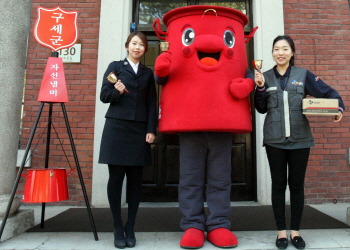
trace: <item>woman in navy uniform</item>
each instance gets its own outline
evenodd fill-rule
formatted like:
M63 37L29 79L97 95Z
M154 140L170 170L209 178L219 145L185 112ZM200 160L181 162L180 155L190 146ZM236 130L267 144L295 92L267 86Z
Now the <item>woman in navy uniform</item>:
M272 181L272 204L278 232L276 242L276 246L280 249L286 249L288 245L285 218L285 195L287 182L290 190L291 210L291 232L290 237L293 245L298 249L305 249L305 242L300 235L299 231L304 205L304 181L310 149L314 144L308 119L302 113L302 100L307 94L319 98L334 98L339 100L339 109L338 114L333 118L334 122L340 122L344 109L344 105L342 100L337 91L332 88L325 83L308 70L294 66L294 62L295 46L293 40L288 36L277 36L273 42L272 54L277 66L263 73L256 73L255 81L257 85L255 93L255 107L259 113L267 113L264 124L263 132L264 138L263 143L266 148L267 155L269 162Z
M103 103L111 103L105 116L106 120L103 132L100 151L99 163L108 164L109 174L109 179L107 187L107 192L114 223L114 243L117 248L133 247L136 243L134 232L134 228L135 220L140 200L142 184L142 176L143 166L151 165L151 148L150 144L155 140L157 118L156 109L156 103L157 99L153 71L140 63L140 59L147 52L148 42L146 36L141 32L132 32L127 39L125 44L128 54L127 58L122 61L115 61L110 63L104 75L100 98ZM121 214L121 198L123 179L126 174L127 180L128 221L123 225ZM106 77L113 72L117 78L117 83L111 83Z

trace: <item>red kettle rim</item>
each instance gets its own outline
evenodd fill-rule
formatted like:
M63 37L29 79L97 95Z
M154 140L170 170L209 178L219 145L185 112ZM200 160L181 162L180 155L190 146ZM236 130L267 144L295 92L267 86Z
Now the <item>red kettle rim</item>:
M164 15L162 20L165 25L168 26L170 22L174 21L176 19L181 18L187 16L200 15L202 16L205 10L209 9L213 9L215 10L218 17L222 16L233 19L240 22L243 26L244 27L248 22L248 17L243 13L242 12L235 9L221 6L203 5L194 5L190 6L187 6L181 7L171 10ZM216 14L212 12L208 12L208 15L214 15Z

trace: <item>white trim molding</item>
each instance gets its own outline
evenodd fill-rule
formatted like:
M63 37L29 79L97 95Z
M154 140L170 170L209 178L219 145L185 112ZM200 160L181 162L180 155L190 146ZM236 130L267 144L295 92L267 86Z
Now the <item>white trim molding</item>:
M132 18L132 0L127 1L121 0L102 0L101 4L99 44L96 86L96 100L95 119L94 142L93 167L92 196L92 206L98 207L109 206L107 195L108 169L107 165L101 164L98 163L100 144L105 120L104 116L107 110L108 105L101 102L99 97L102 84L102 77L110 62L114 61L123 60L126 56L125 42L130 32L130 25ZM124 183L122 204L125 204L125 181Z
M259 59L263 60L263 66L262 71L265 71L271 68L275 65L272 55L272 44L275 37L284 34L284 23L283 0L270 0L268 1L262 0L252 1L253 19L253 27L258 26L259 27L254 37L254 59ZM271 180L269 166L265 150L262 146L263 138L263 132L262 132L265 116L256 112L256 133L257 181L257 199L260 205L266 205L271 204Z

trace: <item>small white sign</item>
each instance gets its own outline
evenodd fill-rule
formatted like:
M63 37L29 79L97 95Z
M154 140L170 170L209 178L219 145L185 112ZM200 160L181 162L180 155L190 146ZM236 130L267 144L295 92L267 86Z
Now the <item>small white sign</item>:
M80 63L81 61L81 43L76 43L74 46L60 50L59 51L59 57L62 58L63 63Z
M21 167L22 162L24 157L25 150L23 149L18 149L17 160L17 167ZM31 162L32 150L29 150L28 153L27 158L25 162L25 166L23 167L31 167Z

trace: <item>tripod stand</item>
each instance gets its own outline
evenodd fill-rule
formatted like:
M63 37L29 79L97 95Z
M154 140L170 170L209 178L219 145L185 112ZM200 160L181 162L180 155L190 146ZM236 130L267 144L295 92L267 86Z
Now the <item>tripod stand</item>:
M0 232L0 240L4 229L5 225L8 218L11 206L13 202L16 191L18 187L19 181L24 168L28 153L30 149L37 126L44 106L45 102L41 102L41 103L30 137L25 151L21 165L16 178L15 182L5 214L1 225ZM89 218L94 235L96 241L98 241L98 237L92 214L91 209L86 190L81 171L73 139L71 131L69 124L68 118L64 103L60 103L61 105L70 141L76 165L77 170L79 177L86 205ZM53 103L49 101L49 115L47 136L46 151L45 168L48 168L50 141L51 127L52 113ZM42 203L42 207L41 226L43 229L44 225L45 207L45 203Z

